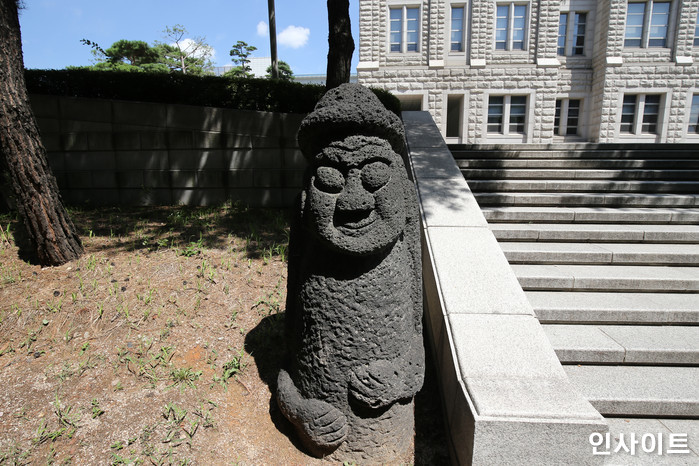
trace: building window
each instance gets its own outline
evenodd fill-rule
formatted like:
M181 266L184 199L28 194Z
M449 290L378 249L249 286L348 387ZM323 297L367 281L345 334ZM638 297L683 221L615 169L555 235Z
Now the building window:
M464 95L450 95L447 99L446 137L462 137L462 119L464 103Z
M527 96L490 96L488 106L487 130L489 133L512 134L525 134L527 102Z
M465 10L464 6L451 6L451 23L450 46L450 51L455 52L462 52L465 50L464 45L464 24Z
M699 7L698 9L696 21L693 45L696 46L694 47L699 46Z
M496 13L495 50L525 50L525 35L527 19L527 4L506 3L504 4L497 4Z
M627 9L626 27L624 47L666 47L669 24L671 2L665 2L649 0L644 2L628 2Z
M583 12L566 12L560 14L558 38L558 55L565 56L575 55L580 56L584 55L585 38L587 18L587 13Z
M621 133L634 134L657 134L660 110L661 96L658 94L626 94L623 100L620 131Z
M401 111L423 111L423 95L396 95L401 104Z
M418 52L419 30L419 7L404 7L390 8L390 51L402 53L409 52Z
M557 99L556 104L554 126L554 131L556 135L564 136L569 135L579 135L579 124L581 105L581 100L577 99Z
M694 94L692 99L688 131L689 134L699 134L699 94Z

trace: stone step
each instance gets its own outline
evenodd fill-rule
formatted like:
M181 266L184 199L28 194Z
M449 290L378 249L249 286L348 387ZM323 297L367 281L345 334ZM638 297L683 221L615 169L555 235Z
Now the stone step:
M699 206L699 195L675 194L640 194L630 193L626 194L614 193L584 193L562 192L558 193L540 192L491 192L485 193L473 192L477 202L483 207L495 205L500 206L614 206L649 207L688 207Z
M662 418L658 419L611 417L606 419L609 429L609 443L605 437L594 438L598 458L606 458L606 464L638 466L662 466L695 465L699 464L699 421L691 419L680 419ZM642 443L634 444L633 451L631 447L634 439Z
M545 146L537 147L529 144L519 146L493 145L489 147L481 146L476 150L451 146L451 153L456 160L467 159L572 159L624 159L633 160L678 159L695 160L699 159L699 148L695 145L688 145L674 148L666 147L659 149L659 145L648 145L644 148L627 146L607 149L600 149L581 147L557 147Z
M653 194L658 193L676 193L695 194L699 192L699 182L695 181L623 181L601 180L563 180L543 179L521 180L509 179L505 180L493 179L482 180L478 179L470 179L465 175L470 189L475 193L497 192L499 191L528 193L532 192L557 193L600 192L639 193Z
M685 293L579 292L541 291L527 291L526 295L540 321L544 323L555 323L656 324L687 325L699 325L699 294Z
M654 365L699 365L699 326L651 326L629 325L582 325L548 324L543 327L560 361L566 364L631 364Z
M613 366L589 365L568 365L564 367L571 382L584 397L602 414L608 416L635 416L680 417L695 418L699 417L699 367L630 366L618 365Z
M557 207L511 206L496 207L492 205L481 208L487 222L523 222L546 223L611 223L664 224L669 223L699 225L699 208L675 208L669 207L655 208L633 207Z
M599 291L646 292L699 292L699 267L671 267L649 266L613 265L549 265L513 264L511 266L521 285L526 290Z
M466 180L499 180L503 179L524 180L544 179L549 180L621 180L645 180L649 181L660 180L684 180L695 181L699 179L699 170L684 169L679 170L621 169L623 170L598 169L535 168L531 169L505 168L474 169L461 168L461 172Z
M527 242L504 242L499 244L511 264L529 263L534 264L576 264L657 265L674 265L699 266L699 244L683 244L595 243Z
M623 159L552 159L546 158L538 159L534 158L528 159L462 159L456 160L458 166L462 169L595 169L616 170L625 169L636 169L651 170L655 169L666 170L676 169L689 170L699 170L699 160L677 159L647 159L643 160Z
M558 223L548 224L514 223L490 223L490 229L500 242L513 241L546 241L553 242L557 241L578 242L656 242L669 243L699 243L699 225L692 225L614 224L562 224Z

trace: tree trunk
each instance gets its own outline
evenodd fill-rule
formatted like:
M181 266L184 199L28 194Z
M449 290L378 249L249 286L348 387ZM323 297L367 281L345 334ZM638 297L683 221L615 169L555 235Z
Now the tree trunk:
M272 79L279 79L279 74L277 48L276 25L276 17L275 4L274 0L268 0L269 31L270 37L271 65L272 66L271 75Z
M18 212L27 236L26 241L34 260L43 265L59 265L79 257L83 251L80 239L63 205L55 179L48 166L45 149L41 140L33 113L30 106L26 87L16 0L0 0L0 159L6 167L10 176Z
M351 61L355 46L351 33L351 26L349 12L349 0L327 0L329 32L328 40L329 46L327 65L327 74L326 89L331 89L349 81L351 72Z

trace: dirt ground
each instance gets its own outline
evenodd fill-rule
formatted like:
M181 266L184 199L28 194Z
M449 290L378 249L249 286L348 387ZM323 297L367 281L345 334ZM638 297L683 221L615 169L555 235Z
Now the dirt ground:
M283 327L287 269L288 223L285 212L227 205L214 208L193 208L73 209L71 215L82 236L86 253L78 260L53 269L31 265L18 258L16 219L11 214L0 217L0 464L246 464L326 464L304 453L277 407L271 391L284 354ZM416 398L416 433L414 447L396 464L446 464L448 459L441 407L434 374L428 370L426 385Z

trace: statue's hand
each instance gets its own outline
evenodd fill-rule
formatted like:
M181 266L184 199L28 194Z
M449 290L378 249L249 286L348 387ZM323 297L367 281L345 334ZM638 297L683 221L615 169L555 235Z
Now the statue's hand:
M303 442L315 456L323 456L335 450L345 439L349 429L345 415L338 409L330 404L320 400L303 398L286 371L280 370L278 381L277 401L282 412L295 426Z
M350 376L349 385L349 390L352 397L367 407L378 408L386 406L397 400L402 387L404 383L400 378L398 372L391 362L384 360L379 360L363 365L354 368Z
M339 446L344 440L348 432L348 427L346 417L340 410L328 403L320 400L309 400L308 409L309 415L307 419L303 424L303 429L310 439L321 448L329 450L333 450Z

